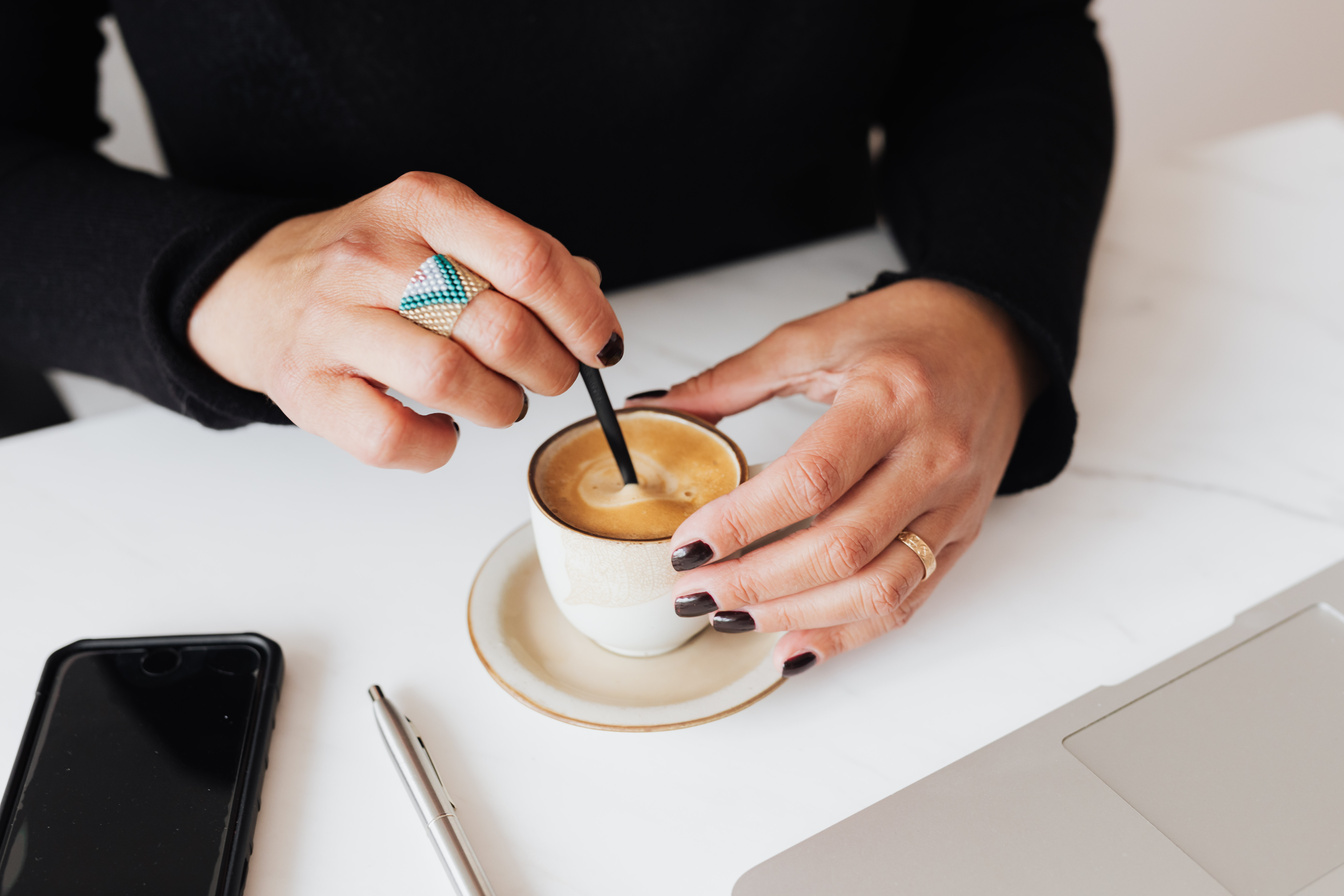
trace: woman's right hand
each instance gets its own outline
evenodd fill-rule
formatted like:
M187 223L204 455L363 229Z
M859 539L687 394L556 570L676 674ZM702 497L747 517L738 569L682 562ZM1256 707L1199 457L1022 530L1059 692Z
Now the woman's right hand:
M571 255L556 239L486 202L465 186L443 175L412 173L340 208L287 220L273 228L226 270L196 305L187 327L190 344L208 365L233 384L268 395L294 423L329 440L367 464L428 472L446 463L456 446L457 428L449 414L486 426L505 427L522 418L528 402L520 386L546 396L563 393L578 375L578 361L606 367L620 360L624 345L617 318L598 286L600 275L592 262ZM403 290L421 263L434 253L445 253L478 273L494 286L470 300L447 339L404 318L397 311ZM388 387L441 412L421 416L384 392Z

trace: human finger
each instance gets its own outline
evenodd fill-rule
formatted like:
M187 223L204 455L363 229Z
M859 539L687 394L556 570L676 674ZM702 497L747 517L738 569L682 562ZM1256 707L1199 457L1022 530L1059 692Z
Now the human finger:
M744 555L686 572L677 582L681 597L675 602L681 615L698 615L689 611L737 610L846 579L861 572L892 544L901 530L942 496L943 488L935 487L936 494L928 493L916 465L901 457L881 459L842 499L816 517L811 526ZM948 537L941 520L938 530L920 533L937 549Z
M811 360L805 352L790 351L791 341L782 327L749 348L690 378L667 389L630 396L625 405L665 407L693 414L714 424L725 417L748 409L772 397L786 393L789 385L807 368Z
M829 627L787 632L777 643L773 652L774 661L784 676L789 677L800 674L838 655L867 643L886 633L906 624L913 615L930 597L942 580L969 546L969 542L954 542L944 548L936 572L910 594L908 598L893 613Z
M496 290L528 307L578 360L608 367L620 360L625 346L617 316L586 268L553 236L492 205L461 183L441 175L415 172L404 175L390 189L390 201L410 213L410 224L434 250L463 263L491 283Z
M355 309L333 326L326 349L360 375L372 378L423 404L488 427L504 427L515 423L526 409L526 397L518 384L489 368L457 342L376 307Z
M458 438L458 427L449 415L443 414L419 415L361 377L352 375L331 375L307 379L296 391L301 392L301 400L288 393L277 396L276 401L295 424L326 439L370 466L427 472L444 465L454 453Z
M602 280L602 276L600 268L593 260L583 256L575 256L575 259L593 281L595 285L600 287Z
M904 428L880 392L855 384L840 389L831 408L805 431L785 455L739 487L699 509L681 525L673 535L672 566L681 572L729 555L756 540L823 511L836 502L902 438Z
M488 287L469 298L452 325L449 336L489 368L539 394L560 395L570 387L578 375L578 362L537 317L526 307ZM412 270L414 252L402 249L402 263L407 270ZM399 310L399 304L388 300L384 305ZM585 266L595 272L595 266L588 261ZM418 277L417 273L406 278Z
M733 610L725 609L714 614L710 623L720 631L793 631L830 627L896 613L925 581L926 569L918 554L903 541L894 538L870 563L846 578ZM947 548L948 518L927 514L910 524L909 531L917 532L937 557Z
M578 374L578 361L526 307L492 290L487 290L472 298L452 328L451 338L489 368L539 394L552 396L562 394L573 384Z

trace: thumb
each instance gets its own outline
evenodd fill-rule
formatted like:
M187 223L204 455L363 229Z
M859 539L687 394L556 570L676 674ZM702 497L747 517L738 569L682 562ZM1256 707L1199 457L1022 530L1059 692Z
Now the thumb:
M641 393L627 399L626 407L660 407L687 412L714 423L727 416L746 410L777 394L787 381L787 374L780 363L770 339L768 338L754 346L683 382L673 386L664 393Z

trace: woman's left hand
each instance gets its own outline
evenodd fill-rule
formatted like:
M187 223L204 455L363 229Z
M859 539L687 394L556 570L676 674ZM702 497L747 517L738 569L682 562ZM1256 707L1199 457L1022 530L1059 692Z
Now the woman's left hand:
M905 623L976 537L1011 456L1025 413L1043 383L1038 361L1003 311L979 295L942 281L909 279L780 327L750 349L675 387L664 396L629 403L680 409L714 422L773 397L800 394L832 405L784 455L741 487L703 507L684 522L673 536L673 566L688 571L679 581L675 611L684 616L714 612L713 626L722 631L786 631L774 653L783 673L793 675ZM817 518L809 528L734 560L711 563L766 535L813 515ZM923 539L937 556L937 571L926 581L922 559L896 536L907 529Z

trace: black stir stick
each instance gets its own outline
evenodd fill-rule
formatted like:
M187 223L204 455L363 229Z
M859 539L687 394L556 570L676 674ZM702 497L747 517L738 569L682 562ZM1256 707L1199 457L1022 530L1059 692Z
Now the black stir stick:
M634 484L638 481L624 437L619 427L616 416L598 370L580 362L580 371L605 436L625 484Z

